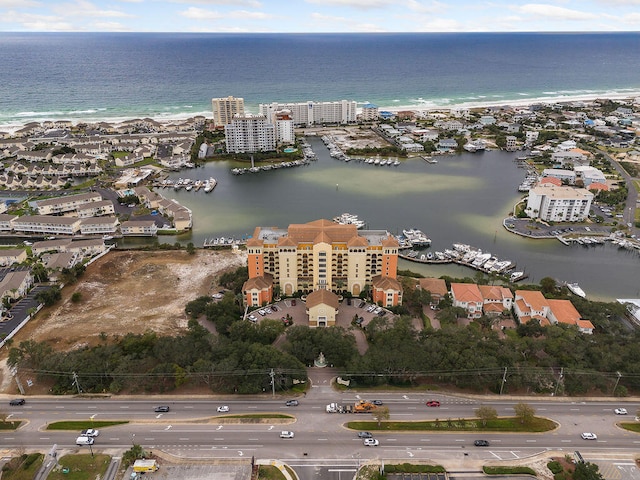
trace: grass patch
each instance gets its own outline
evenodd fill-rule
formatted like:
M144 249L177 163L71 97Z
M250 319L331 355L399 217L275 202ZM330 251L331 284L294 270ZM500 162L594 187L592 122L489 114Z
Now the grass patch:
M52 471L47 478L47 480L92 480L98 478L102 478L112 458L107 455L97 454L93 457L87 453L81 455L67 455L59 459L59 463L61 467L70 469L67 474L63 473L62 469Z
M2 467L2 480L32 480L42 465L44 457L45 456L39 453L32 454L24 454L19 457L13 457Z
M282 414L270 414L268 413L264 414L255 414L249 414L227 415L219 417L225 419L229 418L252 419L274 418L279 419L291 419L296 418L290 415Z
M504 475L523 474L536 476L536 472L532 469L528 467L520 466L514 466L494 467L484 466L482 471L486 474L491 475Z
M0 423L0 430L15 430L20 426L21 422L22 421L3 421L1 422Z
M556 423L547 419L535 417L529 422L525 424L521 423L520 419L513 417L508 417L487 421L485 426L479 419L453 419L429 421L407 422L383 422L379 425L374 421L356 421L347 423L347 427L354 430L363 431L444 431L499 432L545 432L553 430L557 427Z
M624 422L619 424L620 427L628 431L634 432L636 433L640 433L640 422L635 422L633 423L629 422Z
M389 465L385 464L384 469L384 474L391 473L444 473L445 471L444 467L437 465L419 465L407 463L402 464L391 464Z
M276 467L268 465L260 465L258 472L258 480L285 480L285 478L281 471Z
M128 421L95 421L88 420L84 421L67 421L53 422L47 426L47 430L80 430L94 428L102 428L117 425L128 424Z

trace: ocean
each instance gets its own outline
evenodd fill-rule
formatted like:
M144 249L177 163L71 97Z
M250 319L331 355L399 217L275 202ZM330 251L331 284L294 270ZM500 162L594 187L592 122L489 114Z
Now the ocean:
M257 113L258 104L279 101L331 101L343 99L374 103L383 109L416 109L563 100L599 97L640 96L640 33L486 33L432 34L417 33L379 34L198 34L126 33L5 33L0 34L0 131L15 128L28 122L55 119L79 121L116 120L132 118L180 119L195 115L211 116L210 98L231 95L244 98L247 111Z

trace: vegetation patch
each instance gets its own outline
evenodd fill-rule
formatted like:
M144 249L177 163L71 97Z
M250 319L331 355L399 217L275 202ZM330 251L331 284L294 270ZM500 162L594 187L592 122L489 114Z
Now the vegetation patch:
M554 422L545 418L533 417L530 421L523 423L518 417L510 417L506 418L499 418L492 420L487 420L485 426L480 419L446 419L442 420L438 419L431 421L407 422L387 422L361 421L347 422L346 427L358 431L463 431L486 432L547 432L557 428L558 425Z
M219 423L249 424L255 424L273 422L274 420L291 421L295 419L293 416L281 414L248 414L246 415L235 415L216 417L214 420Z
M19 421L1 421L0 424L0 430L15 430L20 426L21 422Z
M386 465L385 463L384 470L384 474L391 473L443 473L446 471L443 466L437 465L419 465L407 463L401 464L394 464Z
M107 455L97 454L93 456L88 454L80 455L66 455L59 460L60 468L56 469L49 474L48 480L92 480L98 478L102 478L112 458Z
M80 430L94 428L102 428L112 426L126 424L130 422L126 421L95 421L87 420L85 421L63 421L50 423L47 427L47 430Z
M504 466L496 467L484 466L482 471L486 474L491 475L505 475L524 474L529 475L536 476L536 471L528 467L522 466Z
M281 471L277 467L269 465L260 465L258 471L258 480L285 480L285 477Z
M32 454L23 454L19 456L11 458L2 468L2 473L1 475L3 480L32 480L40 468L42 464L44 456L39 453L34 453Z
M637 433L640 433L640 422L624 422L619 424L620 427L626 430Z

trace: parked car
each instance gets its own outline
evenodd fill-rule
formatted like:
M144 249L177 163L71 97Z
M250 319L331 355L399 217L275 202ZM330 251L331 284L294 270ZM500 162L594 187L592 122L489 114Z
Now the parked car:
M280 438L294 438L294 432L290 431L281 431L280 436Z
M294 306L296 306L296 300L294 299L291 300L291 305Z
M365 438L363 442L364 446L377 446L379 445L379 441L377 439L371 438Z
M21 399L14 399L10 400L9 405L12 406L20 406L25 404L25 399L19 398Z
M278 307L275 305L274 305L270 307L272 310L272 311L276 312L278 311Z
M628 412L627 411L625 408L617 408L614 410L615 414L620 415L627 415Z
M299 401L294 399L292 400L287 400L285 404L287 406L297 406L299 405Z
M154 411L157 412L168 412L170 411L170 407L165 405L161 406L159 406L155 407Z
M362 438L365 439L369 438L373 438L372 434L370 432L364 431L362 431L357 433L358 438Z
M475 440L474 443L474 445L479 447L490 446L490 442L487 440Z
M80 436L87 437L95 437L99 436L99 430L93 429L86 429L82 431L81 430Z
M265 316L266 315L266 311L262 309L258 310L258 312L261 316Z
M217 412L221 413L225 413L230 411L230 410L229 406L225 405L221 406L218 406L217 408Z
M429 400L431 401L427 401L426 404L429 407L438 407L440 406L440 402L435 400Z
M581 434L582 439L587 440L597 440L597 435L594 433L589 432L585 432Z
M248 318L251 322L255 323L259 320L258 319L255 315L251 314L248 317Z

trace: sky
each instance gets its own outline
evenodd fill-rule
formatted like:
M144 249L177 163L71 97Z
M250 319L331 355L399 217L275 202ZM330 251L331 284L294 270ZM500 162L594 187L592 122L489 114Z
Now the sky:
M523 0L497 1L473 0L60 0L0 0L0 32L72 32L212 32L231 33L400 32L492 32L547 31L559 32L640 31L640 0L558 0L536 3Z

